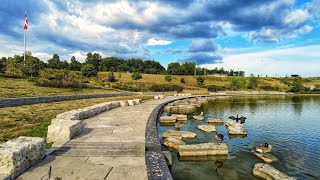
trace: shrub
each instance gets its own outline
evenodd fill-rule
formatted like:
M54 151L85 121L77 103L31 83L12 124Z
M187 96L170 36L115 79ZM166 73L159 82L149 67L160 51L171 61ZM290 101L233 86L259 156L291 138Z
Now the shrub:
M198 76L196 79L197 81L198 86L199 85L203 85L205 80L202 76Z
M243 88L243 86L244 88L246 83L245 80L241 77L232 77L230 80L229 85L232 90L239 90Z
M165 76L165 81L169 82L173 81L172 80L171 74L170 76L169 74Z
M185 78L181 78L180 81L183 85L184 84L186 83Z
M207 86L208 91L213 92L222 91L227 90L227 88L223 86L212 85L208 85L210 86Z
M265 85L263 86L259 86L259 89L266 91L275 91L273 90L278 87L275 86L275 87Z
M250 89L256 89L258 86L259 81L257 80L260 80L256 77L252 76L250 76L248 80L248 86L246 86Z
M178 85L164 84L155 84L151 86L150 89L151 91L156 92L166 92L173 91L182 92L183 88L183 87Z
M290 90L292 92L299 92L303 90L304 89L302 81L302 78L298 77L296 78L294 78L293 81L292 86Z
M141 74L137 72L133 72L131 76L132 79L134 80L138 80L142 78Z
M110 82L116 82L117 81L114 75L114 72L112 72L108 74L107 81Z
M40 86L51 87L64 88L68 87L75 88L79 88L86 87L83 83L82 77L80 73L81 72L79 72L64 70L45 69L41 71L40 70L40 75L38 81L37 79L36 85Z
M82 66L81 69L81 74L86 77L90 77L97 76L98 73L95 67L91 64L86 64Z

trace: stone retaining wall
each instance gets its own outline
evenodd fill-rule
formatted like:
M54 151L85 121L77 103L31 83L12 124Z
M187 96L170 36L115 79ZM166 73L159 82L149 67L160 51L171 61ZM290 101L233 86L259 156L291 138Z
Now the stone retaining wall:
M76 110L65 112L57 115L56 118L52 119L51 123L48 127L47 139L47 143L53 143L53 147L59 147L67 142L77 135L81 134L82 130L85 125L85 122L81 120L83 120L97 115L103 112L119 107L136 105L141 103L141 99L136 99L132 100L120 101L115 101L102 103Z
M108 97L125 96L129 96L137 94L135 93L117 93L113 94L84 94L76 95L56 96L49 96L33 97L13 98L4 98L0 99L0 108L27 105L42 103L47 103L54 102L65 101L81 99L100 98Z

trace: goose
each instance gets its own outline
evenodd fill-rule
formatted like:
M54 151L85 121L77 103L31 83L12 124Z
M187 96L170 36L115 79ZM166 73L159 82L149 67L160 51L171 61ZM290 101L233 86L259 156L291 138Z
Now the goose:
M224 140L224 135L220 134L217 132L216 131L215 138L216 140L220 141Z
M262 153L266 153L271 151L272 150L272 146L267 143L263 144L259 144L261 145L255 147L254 150L257 152Z

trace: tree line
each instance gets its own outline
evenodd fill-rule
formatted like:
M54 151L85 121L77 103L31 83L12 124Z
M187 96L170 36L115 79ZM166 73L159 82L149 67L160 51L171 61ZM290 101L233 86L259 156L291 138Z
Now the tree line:
M94 53L88 52L85 61L82 63L76 60L74 56L71 57L70 62L65 60L61 60L58 54L54 54L46 63L33 56L31 52L27 52L25 62L23 56L15 55L12 57L2 57L0 60L0 73L4 73L9 76L21 77L25 76L30 77L34 77L38 76L41 70L46 68L66 70L77 71L81 71L82 76L96 76L99 71L120 72L136 72L150 74L160 74L183 75L205 75L216 74L234 76L232 75L244 76L244 71L234 72L232 70L228 71L221 68L220 69L216 68L212 70L197 67L195 63L191 62L180 63L176 62L169 64L167 70L158 62L153 60L131 59L126 60L121 58L113 57L103 57L98 53Z

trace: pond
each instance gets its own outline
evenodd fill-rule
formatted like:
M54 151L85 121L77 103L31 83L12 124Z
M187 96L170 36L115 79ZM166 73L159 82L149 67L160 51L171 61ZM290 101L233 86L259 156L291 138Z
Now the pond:
M320 179L320 96L256 96L254 97L219 97L212 99L207 103L198 108L196 114L203 112L205 118L204 122L192 120L191 116L188 116L188 123L182 126L180 130L198 133L195 139L183 140L187 144L192 144L210 142L217 142L214 138L214 133L209 133L201 131L196 127L200 124L206 124L207 118L218 118L227 121L231 115L235 116L238 115L247 117L244 127L248 132L248 137L229 138L225 126L216 126L217 131L227 137L224 141L229 147L228 160L184 161L179 159L176 152L171 152L173 159L173 165L171 169L172 176L176 179L256 179L252 174L253 166L262 161L250 153L253 148L259 144L267 142L273 146L271 154L279 159L270 165L285 173L298 179ZM176 129L172 126L162 126L158 125L159 134L163 134L168 129Z

